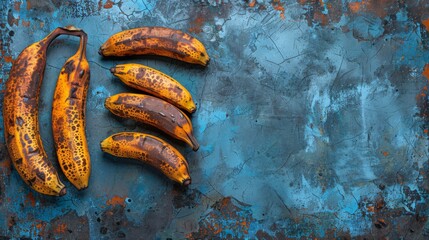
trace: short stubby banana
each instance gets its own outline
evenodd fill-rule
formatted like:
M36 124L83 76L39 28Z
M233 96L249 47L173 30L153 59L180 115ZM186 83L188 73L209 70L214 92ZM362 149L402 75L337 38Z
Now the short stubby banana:
M104 56L123 56L146 55L146 54L164 56L190 63L206 66L210 59L203 44L197 39L182 31L163 27L142 27L123 31L122 31L111 36L99 49L99 53Z
M167 102L152 96L141 94L122 93L109 97L105 101L105 107L114 114L120 117L127 118L148 124L161 130L173 137L187 143L192 147L194 151L198 151L199 145L195 137L194 137L192 124L189 118L179 109Z
M57 172L50 161L49 161L43 146L39 130L38 111L40 91L45 69L47 48L54 39L60 35L70 35L81 36L84 32L74 27L70 26L65 28L57 28L42 40L32 44L23 50L14 62L6 86L3 104L3 114L6 144L13 164L15 168L23 180L32 188L38 192L48 195L61 196L66 194L66 188L59 178Z
M131 64L121 64L111 68L110 71L116 76L125 84L130 87L143 91L163 99L180 108L185 110L190 113L195 112L196 106L189 91L177 81L168 75L147 66L139 64L129 63Z
M146 134L134 132L122 132L113 135L107 138L100 143L100 146L103 151L117 157L130 158L138 160L143 163L148 164L159 170L170 179L179 183L184 186L188 186L191 182L191 178L189 174L187 161L177 149L160 139L154 136Z
M87 34L81 37L80 45L77 53L68 59L61 70L57 83L54 95L52 114L52 123L54 142L59 163L63 172L68 179L78 190L87 189L91 170L90 158L85 133L85 121L86 97L90 79L90 70L86 55Z

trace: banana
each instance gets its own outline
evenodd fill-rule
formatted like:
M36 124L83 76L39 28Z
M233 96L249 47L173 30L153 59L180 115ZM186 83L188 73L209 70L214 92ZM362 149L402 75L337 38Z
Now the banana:
M136 159L143 163L149 164L159 170L170 179L179 183L184 186L187 186L192 182L188 170L188 164L185 158L172 146L160 139L154 136L146 134L134 132L121 132L113 135L107 138L100 143L100 146L103 151L114 156L128 158Z
M203 44L197 39L182 31L163 27L143 27L122 31L111 36L99 49L99 54L106 56L123 56L144 55L148 54L168 57L190 63L195 64L199 64L203 66L207 65L210 59Z
M91 168L90 158L87 141L85 135L85 121L86 97L90 79L90 70L86 55L87 34L82 35L79 48L75 55L68 59L61 70L57 83L54 95L52 113L52 123L54 142L59 163L63 172L68 179L77 189L81 190L87 188L89 180Z
M42 143L39 131L38 112L40 89L43 78L46 62L46 55L47 49L52 41L60 35L70 35L81 36L84 32L74 27L70 26L65 28L57 28L42 40L34 43L23 50L14 62L6 86L3 104L3 114L6 144L13 164L15 168L23 180L32 188L38 192L48 195L61 196L66 194L66 188L59 178L56 170L48 159Z
M179 109L165 101L148 95L127 93L122 93L107 98L105 101L105 107L114 114L120 117L133 119L153 126L163 131L173 137L187 143L192 147L194 151L198 151L199 145L193 134L193 128L190 119Z
M146 92L163 99L182 109L183 109L191 113L195 112L196 106L189 91L177 81L171 77L159 71L144 65L136 64L130 63L132 64L121 64L111 68L110 71L128 86Z

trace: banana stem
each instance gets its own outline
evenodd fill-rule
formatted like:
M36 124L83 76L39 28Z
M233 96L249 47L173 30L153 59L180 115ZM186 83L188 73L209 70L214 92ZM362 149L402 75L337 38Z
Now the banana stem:
M46 48L51 44L54 39L61 35L65 35L78 36L84 39L85 41L85 46L87 37L86 33L84 31L73 26L69 26L67 27L59 27L54 30L49 34L42 40L40 42L41 45Z

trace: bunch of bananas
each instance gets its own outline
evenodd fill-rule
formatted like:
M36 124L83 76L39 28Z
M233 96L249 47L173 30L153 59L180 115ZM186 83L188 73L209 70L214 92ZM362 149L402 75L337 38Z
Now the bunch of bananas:
M87 36L85 32L73 26L56 29L43 39L32 44L23 50L14 62L6 86L3 105L3 114L6 144L14 166L21 177L30 187L42 194L57 196L64 196L67 191L56 170L47 158L39 132L38 111L40 88L43 80L48 48L52 41L60 35L80 36L80 45L76 53L66 61L59 75L54 95L52 115L52 123L54 143L60 167L70 182L79 190L87 188L91 170L90 156L85 134L86 97L90 78L90 70L86 55ZM135 120L154 126L175 138L184 141L197 152L199 145L193 134L192 122L180 108L190 113L195 112L196 106L188 90L171 77L147 66L135 64L122 64L110 69L113 74L118 77L127 85L153 95L122 93L106 98L105 105L114 115ZM168 57L195 64L206 65L209 59L203 44L189 35L180 31L161 27L144 27L121 32L113 35L101 46L99 53L104 56L124 56L152 54ZM132 132L116 133L100 143L103 151L119 157L134 158L151 165L163 172L169 178L185 186L191 183L186 159L172 146L161 139L147 134Z
M80 37L80 45L75 55L68 59L61 70L54 95L52 117L52 122L54 141L60 165L65 175L74 186L80 190L88 186L91 166L85 133L85 117L86 95L89 83L90 73L89 65L86 56L86 50L87 36L85 32L72 26L57 28L42 40L34 43L24 49L14 62L6 86L3 105L3 115L6 143L13 165L23 180L32 188L38 192L48 195L61 196L65 195L67 191L60 179L56 170L48 159L39 133L38 110L40 89L44 74L47 57L46 53L49 46L54 39L61 35L71 35Z
M173 137L190 145L195 152L200 146L194 136L192 124L189 118L182 110L191 113L196 112L196 106L189 91L177 81L171 77L159 71L144 65L130 63L118 65L110 69L111 73L116 76L126 85L152 95L125 93L117 94L106 99L105 106L110 112L120 117L131 119L153 126ZM149 54L168 57L194 64L207 65L209 58L204 46L200 41L181 31L162 27L144 27L123 31L113 35L100 47L99 53L104 57L113 56L117 57ZM191 181L186 160L178 150L160 138L146 134L134 132L120 132L109 137L100 143L102 151L118 157L133 158L158 169L169 178L184 186L190 185Z

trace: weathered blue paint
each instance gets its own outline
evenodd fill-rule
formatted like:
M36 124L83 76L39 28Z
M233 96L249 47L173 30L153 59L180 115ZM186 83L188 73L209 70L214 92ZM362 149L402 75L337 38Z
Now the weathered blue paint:
M12 237L103 238L239 238L258 239L362 237L370 238L395 237L425 239L429 233L428 215L429 167L428 155L429 103L428 81L422 74L425 64L429 62L429 34L422 22L428 18L429 2L416 1L403 4L398 1L383 1L378 5L371 1L334 0L324 1L171 1L157 0L129 1L87 0L81 1L27 0L7 0L0 3L2 53L0 77L0 90L4 87L11 65L9 57L15 58L29 44L42 38L57 26L74 25L84 29L89 35L88 54L91 67L91 82L88 94L87 131L93 167L90 188L80 193L67 182L68 194L61 198L45 197L29 189L10 166L3 140L3 126L0 131L0 220L0 236ZM192 117L196 136L201 145L198 152L150 127L113 116L103 106L105 98L120 92L138 92L123 84L108 71L111 66L128 62L142 63L169 74L189 89L197 103L198 109ZM159 57L140 57L129 59L103 59L97 54L98 48L111 34L129 28L154 25L171 27L189 32L204 43L212 59L208 67L202 68ZM142 131L160 136L178 148L188 159L193 183L189 189L181 189L152 168L103 154L99 148L99 142L109 135L121 131ZM60 68L77 49L78 38L61 37L51 46L42 90L40 118L43 141L48 154L55 164L50 120L52 95Z

